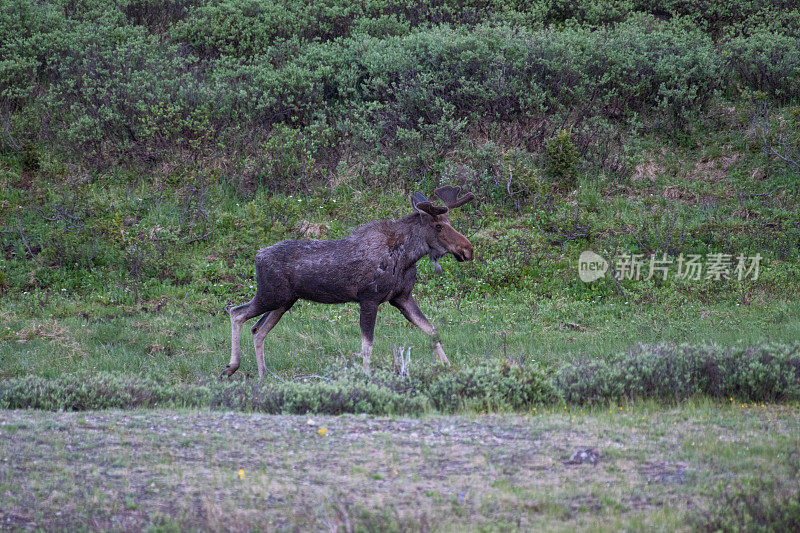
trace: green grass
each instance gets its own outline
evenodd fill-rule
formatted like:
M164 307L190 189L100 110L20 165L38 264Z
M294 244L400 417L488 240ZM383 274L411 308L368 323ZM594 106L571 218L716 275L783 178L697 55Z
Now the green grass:
M530 302L509 302L497 297L455 306L451 298L435 299L421 298L421 308L439 327L441 339L454 366L468 366L490 359L521 358L552 367L574 356L606 357L638 343L667 342L697 344L707 342L730 345L788 342L800 338L800 303L775 301L760 307L721 303L713 306L689 305L670 311L659 305L636 306L623 301L599 302ZM230 325L221 303L214 314L183 302L167 303L157 312L130 311L131 316L102 315L86 318L78 316L26 317L25 308L36 303L34 295L4 301L6 328L0 343L0 375L7 378L28 375L51 377L79 371L102 371L167 377L173 380L190 380L217 375L228 361L230 349ZM359 335L357 305L328 306L304 302L296 305L266 338L266 361L269 369L284 377L322 373L332 363L358 364ZM412 346L412 364L431 361L427 336L408 325L395 309L386 304L379 312L373 361L377 367L392 366L392 346ZM245 325L242 341L244 353L240 373L252 377L257 375L251 336ZM47 312L79 307L70 296L53 295ZM583 330L576 329L566 324L578 324Z
M476 261L468 263L443 260L444 274L436 276L427 258L420 261L416 297L426 315L436 324L454 371L509 361L535 365L550 374L571 361L587 358L605 360L640 343L740 346L789 343L800 337L800 290L797 249L797 198L785 192L797 187L785 168L774 166L729 130L705 139L700 131L689 146L649 136L639 138L643 161L653 164L652 176L625 180L623 195L613 179L582 174L578 192L561 191L513 209L491 196L457 210L451 220L475 245ZM401 187L378 191L366 186L311 189L299 195L271 192L262 188L249 198L223 180L199 173L183 184L182 174L168 177L118 170L77 182L48 160L27 191L14 186L23 174L16 158L0 158L0 204L3 223L0 288L0 378L47 377L104 372L130 378L149 377L175 384L204 383L216 377L230 359L230 328L224 305L246 302L254 293L253 265L255 250L283 239L300 237L308 222L324 224L322 238L338 238L369 219L402 215L409 209ZM336 376L343 368L360 366L358 308L355 304L329 306L299 301L266 338L266 363L282 380L314 375ZM758 280L624 281L619 288L607 278L587 285L577 279L577 258L587 248L611 257L623 253L759 253L764 257ZM435 373L426 336L411 326L388 304L378 315L373 367L391 369L393 347L412 346L412 367L423 373ZM236 379L257 377L249 326L243 329L243 361ZM769 183L758 177L758 169L770 171ZM679 197L667 197L671 187L680 189ZM428 177L413 188L428 189ZM774 195L775 186L788 188Z
M476 260L466 264L444 259L444 274L436 277L427 258L420 261L416 297L427 316L437 325L447 354L456 368L502 359L534 361L549 370L577 356L604 358L642 342L741 345L792 341L800 337L800 279L798 182L787 166L767 158L747 137L747 102L717 102L720 109L677 139L646 132L627 140L632 173L616 178L582 161L577 191L544 189L536 200L528 196L515 205L501 186L453 213L452 222L475 244ZM39 169L30 171L15 153L0 154L0 378L100 371L139 376L159 376L173 382L189 382L217 375L229 360L230 334L225 304L247 302L253 295L255 250L284 239L301 237L309 222L323 225L321 238L341 238L358 225L375 218L400 216L408 211L407 189L430 191L436 181L428 173L412 183L389 183L375 188L366 172L338 185L310 185L304 192L289 194L260 187L252 194L243 193L218 173L196 168L146 172L118 168L76 177L56 155L43 150ZM283 378L317 374L357 362L359 345L357 305L329 306L299 302L266 338L267 366ZM587 285L577 279L577 257L588 248L612 258L619 253L726 253L764 256L758 280L622 281L621 290L607 278ZM392 347L413 346L413 365L430 362L427 339L386 304L378 316L374 362L379 367L390 367ZM245 325L241 376L256 375L251 337ZM464 144L453 155L453 159L474 157L474 147Z

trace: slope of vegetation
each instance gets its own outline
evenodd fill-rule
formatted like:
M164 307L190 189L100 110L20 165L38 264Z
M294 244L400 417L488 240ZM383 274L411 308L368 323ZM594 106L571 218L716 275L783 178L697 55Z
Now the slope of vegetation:
M0 457L0 523L13 529L292 529L397 530L438 528L609 529L791 530L797 528L800 364L800 12L794 0L437 0L411 4L394 0L302 2L295 0L5 0L0 3ZM267 337L268 379L257 378L247 330L242 365L233 380L215 381L229 357L230 328L224 307L253 297L255 250L287 238L340 238L365 221L408 213L408 194L449 184L464 186L478 198L452 215L452 223L475 244L475 262L444 261L441 276L423 258L415 295L436 326L453 366L433 365L426 338L389 307L379 313L371 377L359 371L357 306L298 303ZM592 249L623 274L623 257L642 254L642 279L579 281L578 256ZM729 261L727 276L678 277L677 266L691 256ZM601 451L595 464L575 464L570 455L591 446ZM670 262L669 276L647 276L651 259ZM735 271L740 260L760 256L759 274ZM392 359L400 351L413 354L407 370ZM363 414L307 420L304 413Z
M475 192L479 201L455 212L452 222L475 243L476 262L457 265L448 261L440 277L423 258L417 299L439 327L457 377L485 365L493 372L507 364L554 378L565 361L612 360L639 342L756 347L800 338L800 211L798 205L800 158L800 13L792 2L583 1L394 3L202 1L40 2L13 0L0 8L0 377L83 375L103 371L124 379L165 380L171 386L202 385L225 364L229 335L224 305L252 297L254 250L286 238L339 238L367 220L407 213L409 191L456 183ZM268 366L285 380L314 374L333 379L352 366L357 332L356 307L298 304L267 339ZM717 254L762 258L760 276L688 279L660 279L582 282L576 276L578 254L588 248L610 259L625 254L665 257ZM375 358L379 367L390 369L392 347L412 346L418 372L439 375L427 363L426 340L389 309L379 315ZM635 389L605 395L583 389L570 394L606 401ZM254 375L254 361L244 358L241 374Z

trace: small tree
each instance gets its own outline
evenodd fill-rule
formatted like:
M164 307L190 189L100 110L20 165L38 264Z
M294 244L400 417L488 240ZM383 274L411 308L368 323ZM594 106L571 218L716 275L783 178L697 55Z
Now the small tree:
M545 148L546 156L545 167L548 174L562 185L566 186L570 188L574 188L576 180L575 174L578 162L578 152L572 140L570 131L561 128L557 133L546 142Z

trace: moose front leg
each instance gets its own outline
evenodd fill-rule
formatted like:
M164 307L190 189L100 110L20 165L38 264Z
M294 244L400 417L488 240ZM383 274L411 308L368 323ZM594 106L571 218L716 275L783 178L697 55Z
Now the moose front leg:
M372 351L374 335L374 330L378 308L378 304L371 302L362 302L360 310L360 322L362 346L361 351L363 362L363 367L366 374L370 374L370 359Z
M431 337L431 351L441 364L449 365L449 361L444 352L435 328L427 319L419 308L413 297L409 296L391 300L390 303L400 311L407 320L418 327Z

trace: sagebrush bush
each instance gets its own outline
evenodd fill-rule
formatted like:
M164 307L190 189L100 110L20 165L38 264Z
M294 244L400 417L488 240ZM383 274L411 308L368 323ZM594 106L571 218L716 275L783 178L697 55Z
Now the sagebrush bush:
M202 407L225 410L237 410L253 412L302 414L308 412L331 414L356 413L385 414L418 414L427 409L428 399L412 394L400 394L377 384L345 381L312 383L212 382L205 384L167 384L149 378L98 373L87 375L68 375L52 379L30 377L0 381L0 408L12 409L23 408L75 411L101 409L122 409L164 407Z
M249 381L242 383L218 384L213 387L213 395L207 407L218 409L228 409L269 413L303 414L307 412L336 415L346 413L390 414L418 414L426 410L428 403L426 398L412 394L401 394L373 383L342 381L307 383L267 383L256 381Z
M98 373L90 375L67 375L54 379L31 377L0 381L0 407L8 409L29 408L48 410L74 411L115 408L121 409L176 406L199 407L209 403L209 391L203 387L189 386L170 386L145 377L122 376L104 373Z
M377 370L368 377L359 370L343 370L334 380L307 383L252 380L198 384L169 384L149 378L107 374L71 375L50 379L35 377L13 379L0 382L0 408L32 408L48 410L81 410L114 408L121 409L157 407L201 407L255 412L301 414L308 412L334 415L348 413L391 414L418 414L433 409L443 412L453 412L465 410L518 410L553 400L555 394L542 371L537 368L503 364L461 369L453 373L436 371L417 371L408 377L400 377L390 372Z
M487 411L524 410L538 404L552 403L557 397L557 393L548 381L545 373L536 366L520 366L505 362L499 364L464 368L452 373L442 375L430 385L427 394L436 408L443 412L453 412L462 410L479 411L483 410Z
M714 345L698 346L657 344L640 346L606 360L590 359L577 359L561 367L551 378L555 389L560 391L566 403L593 404L628 399L653 398L675 401L703 395L721 399L735 398L750 401L795 401L800 399L800 345L771 345L737 348L722 348Z

